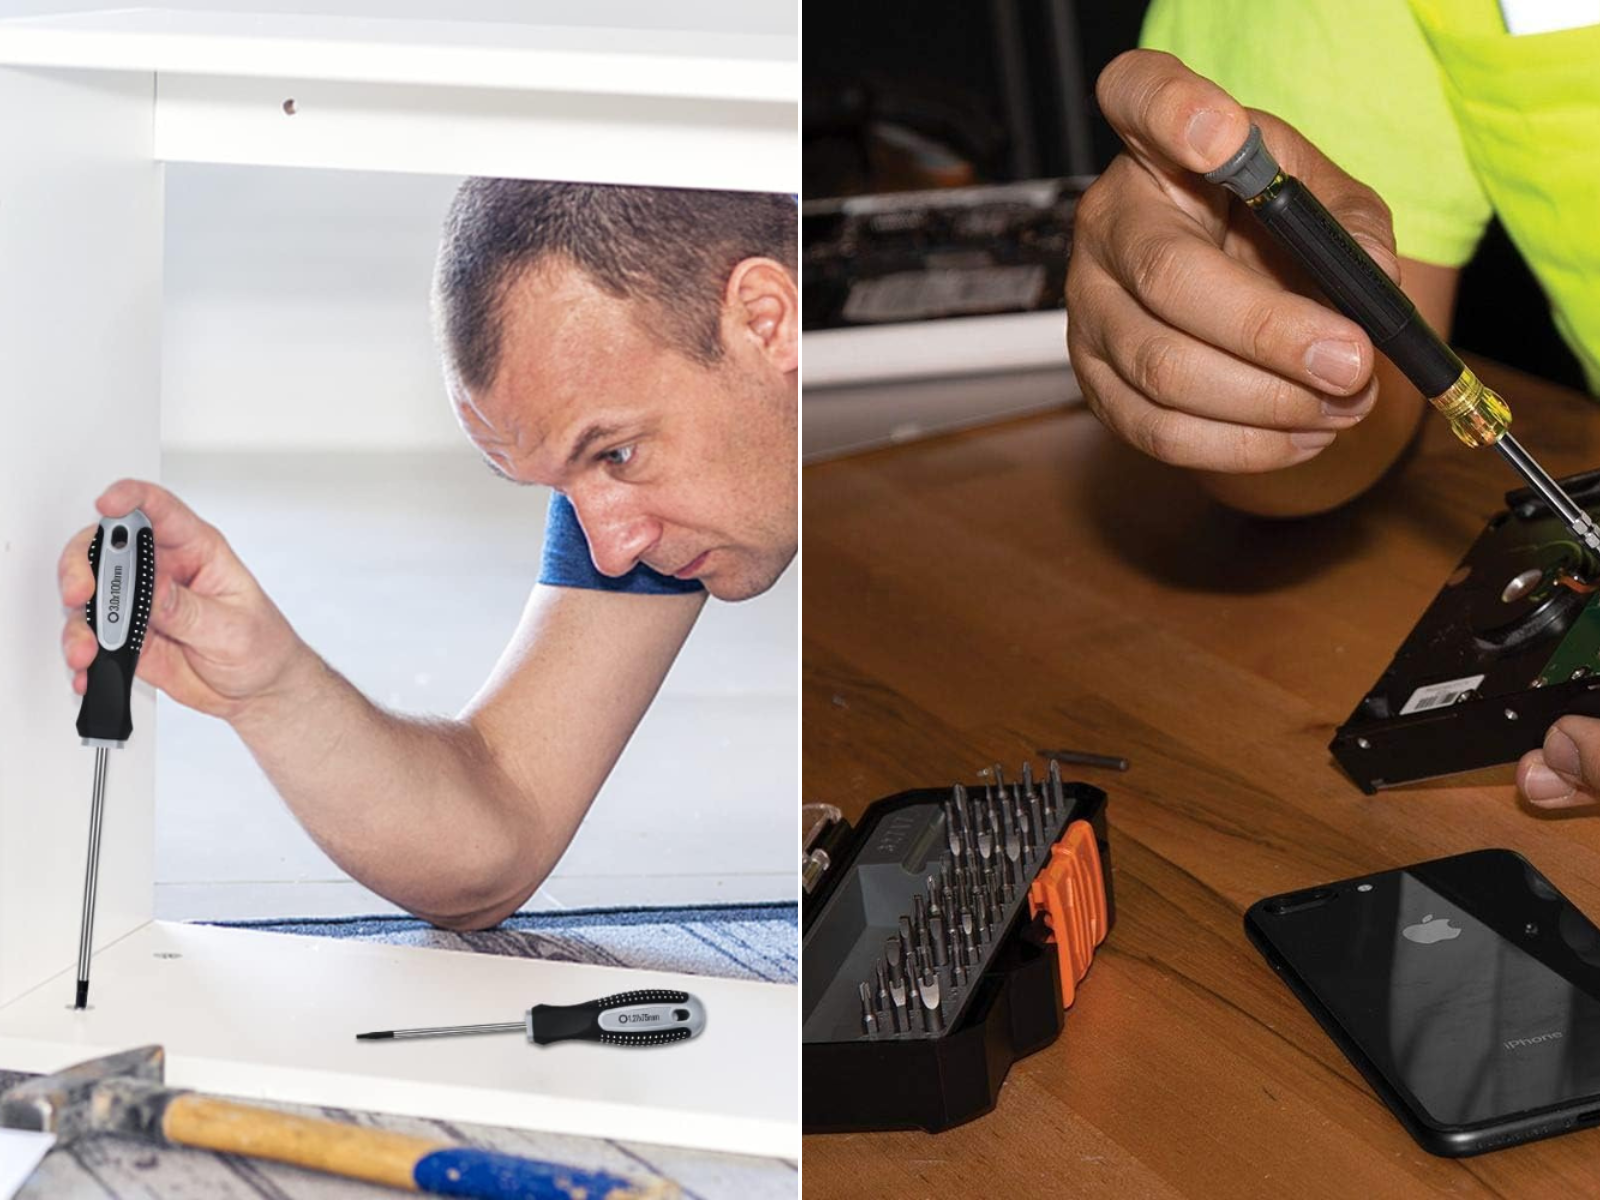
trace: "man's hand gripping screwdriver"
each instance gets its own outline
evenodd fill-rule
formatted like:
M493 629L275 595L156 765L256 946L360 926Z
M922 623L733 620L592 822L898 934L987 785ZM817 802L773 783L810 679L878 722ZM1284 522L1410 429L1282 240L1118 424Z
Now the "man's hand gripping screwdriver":
M87 684L76 726L84 744L95 747L95 765L77 967L75 1009L85 1009L87 1003L108 750L123 745L132 732L131 692L140 653L148 627L155 582L155 544L152 523L138 508L123 516L102 519L88 550L89 565L95 577L95 591L85 606L87 622L98 642L96 656L87 671Z
M1301 182L1283 172L1264 145L1259 127L1252 125L1245 143L1227 162L1204 176L1237 195L1308 272L1340 311L1363 327L1378 350L1386 355L1447 419L1456 435L1470 447L1493 445L1543 501L1573 531L1592 556L1600 556L1600 528L1507 432L1512 416L1503 398L1485 386L1423 319L1406 296Z

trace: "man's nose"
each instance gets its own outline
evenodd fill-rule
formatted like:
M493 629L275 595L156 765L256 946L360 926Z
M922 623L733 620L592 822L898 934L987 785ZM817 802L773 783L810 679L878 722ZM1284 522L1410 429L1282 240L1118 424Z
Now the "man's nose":
M586 506L581 500L574 499L574 504L589 544L591 557L595 566L602 574L613 577L625 575L659 542L662 532L661 523L646 515L617 506L592 503Z

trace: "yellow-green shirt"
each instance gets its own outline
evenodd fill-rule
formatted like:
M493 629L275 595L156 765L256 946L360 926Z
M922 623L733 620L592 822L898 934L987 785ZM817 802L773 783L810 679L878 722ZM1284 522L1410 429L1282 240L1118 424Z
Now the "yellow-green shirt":
M1169 51L1252 107L1272 112L1292 124L1344 169L1376 190L1391 207L1398 251L1404 256L1454 268L1468 261L1492 214L1497 215L1549 297L1556 326L1581 361L1591 390L1600 393L1600 26L1525 36L1508 34L1496 0L1154 0L1143 29L1143 44Z

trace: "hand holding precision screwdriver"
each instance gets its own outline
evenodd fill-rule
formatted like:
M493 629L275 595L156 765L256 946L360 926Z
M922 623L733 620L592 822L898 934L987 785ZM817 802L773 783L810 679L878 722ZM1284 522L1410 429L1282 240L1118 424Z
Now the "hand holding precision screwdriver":
M1119 57L1101 76L1097 91L1102 109L1128 146L1079 204L1067 288L1070 356L1090 406L1112 430L1130 443L1169 463L1220 472L1265 472L1307 462L1366 417L1359 436L1345 442L1310 484L1303 475L1281 511L1312 511L1345 500L1380 474L1409 438L1421 409L1412 398L1373 408L1378 392L1372 343L1360 326L1317 299L1305 275L1250 214L1201 177L1236 151L1253 121L1264 129L1284 168L1303 179L1391 278L1400 277L1387 208L1371 190L1353 179L1286 123L1246 108L1168 54L1137 50ZM1416 265L1414 273L1430 317L1441 321L1449 300L1442 269Z
M1455 435L1469 448L1493 447L1554 514L1563 520L1592 556L1600 555L1600 528L1510 435L1510 407L1460 360L1400 289L1338 223L1303 182L1281 168L1255 125L1234 155L1205 177L1237 195L1281 244L1291 251L1333 304L1361 325L1376 345L1448 421Z
M205 523L172 494L153 484L128 480L113 485L96 502L101 513L111 517L138 507L154 525L158 565L149 632L139 663L138 675L185 705L229 721L272 688L309 651L216 529ZM82 696L88 685L88 668L96 653L96 642L82 611L95 586L86 554L98 525L83 529L66 547L59 566L60 596L70 612L63 634L63 655L74 674L73 689Z

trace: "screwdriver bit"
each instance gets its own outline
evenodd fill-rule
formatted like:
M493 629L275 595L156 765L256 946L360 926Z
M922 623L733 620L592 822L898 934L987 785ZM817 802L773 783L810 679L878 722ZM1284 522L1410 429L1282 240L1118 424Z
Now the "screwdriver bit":
M922 976L920 986L920 997L924 1006L929 1032L941 1032L943 1028L943 1016L940 1006L940 988L936 975L930 971Z
M891 978L890 985L890 995L894 1010L894 1024L897 1032L909 1032L909 1023L906 1005L907 995L905 983Z

